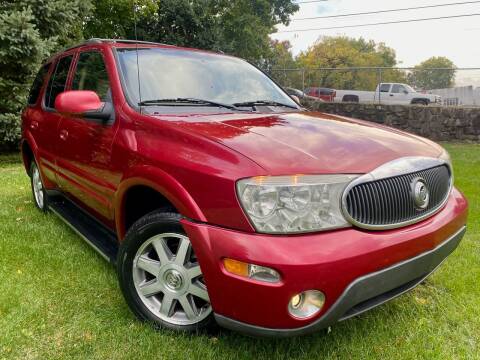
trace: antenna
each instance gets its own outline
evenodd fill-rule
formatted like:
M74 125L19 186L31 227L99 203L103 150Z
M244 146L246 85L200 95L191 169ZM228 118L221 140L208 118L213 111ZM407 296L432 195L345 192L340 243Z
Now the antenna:
M136 53L137 73L138 88L139 98L139 103L143 102L142 101L141 91L140 78L139 59L138 50L138 46L137 25L137 15L136 17L137 11L137 4L135 0L133 3L134 27L135 45ZM140 104L140 113L142 108Z

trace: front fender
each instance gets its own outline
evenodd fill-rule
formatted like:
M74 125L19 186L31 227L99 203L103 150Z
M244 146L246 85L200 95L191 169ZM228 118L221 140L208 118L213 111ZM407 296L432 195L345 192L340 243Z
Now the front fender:
M130 168L122 180L117 190L114 204L117 234L119 235L119 239L123 239L125 232L125 228L124 217L122 211L124 207L125 195L129 189L135 186L146 186L151 188L159 193L163 196L178 210L181 215L191 219L203 222L207 221L205 216L194 200L181 184L176 179L166 172L153 166L142 165Z

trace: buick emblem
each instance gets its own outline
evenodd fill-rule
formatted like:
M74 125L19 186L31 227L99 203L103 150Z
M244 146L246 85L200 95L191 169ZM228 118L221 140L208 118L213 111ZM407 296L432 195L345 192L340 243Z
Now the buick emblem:
M429 202L429 191L425 181L423 178L417 178L412 181L412 193L415 206L417 209L422 210L426 208L428 206Z
M181 275L178 271L174 270L170 270L165 273L164 277L167 287L168 287L173 290L177 290L182 287L183 283L183 280Z

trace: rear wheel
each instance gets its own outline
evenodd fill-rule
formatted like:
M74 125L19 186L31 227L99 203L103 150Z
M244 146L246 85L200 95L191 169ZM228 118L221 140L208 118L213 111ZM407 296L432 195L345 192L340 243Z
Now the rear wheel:
M356 95L344 95L342 99L342 102L348 102L355 103L359 103L359 97Z
M190 241L179 222L181 218L179 214L156 211L145 216L135 223L128 232L122 244L117 261L117 270L121 289L130 308L140 320L151 322L157 327L183 331L195 331L205 328L213 322L213 315L207 290L199 264L194 252Z
M425 99L415 99L413 100L412 100L411 104L414 105L421 105L428 106L429 104L429 100Z
M35 161L32 161L30 169L31 181L31 186L34 202L37 208L45 212L48 208L48 197L44 188L39 169Z

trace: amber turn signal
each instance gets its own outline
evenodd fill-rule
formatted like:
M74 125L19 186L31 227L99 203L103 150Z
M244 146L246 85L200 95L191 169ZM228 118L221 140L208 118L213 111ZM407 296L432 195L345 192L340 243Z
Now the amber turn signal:
M245 277L249 277L249 264L247 263L232 259L228 258L224 258L223 261L224 266L227 272L240 276Z
M280 281L280 277L279 273L275 270L267 267L251 264L236 260L228 258L223 258L223 264L226 271L232 274L257 280L265 282L275 283Z

